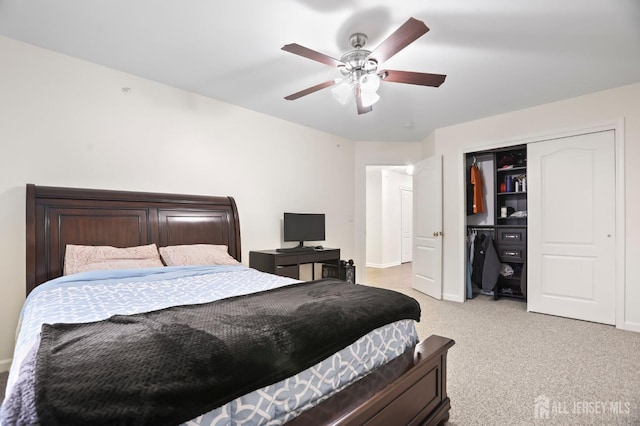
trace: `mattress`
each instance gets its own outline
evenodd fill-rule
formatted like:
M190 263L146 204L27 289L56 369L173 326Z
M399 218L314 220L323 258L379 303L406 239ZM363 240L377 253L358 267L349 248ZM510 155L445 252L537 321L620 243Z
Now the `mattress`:
M105 319L115 314L132 314L151 311L177 305L205 303L229 297L267 290L299 282L292 279L264 273L240 265L226 266L172 267L88 272L59 278L39 286L29 295L21 313L18 337L6 392L6 398L0 411L0 425L13 424L18 411L23 415L36 415L28 394L33 382L33 358L28 356L39 343L39 332L42 324L87 322ZM403 320L376 329L340 351L310 368L284 380L247 394L185 423L191 425L283 424L308 409L416 345L418 340L413 320Z

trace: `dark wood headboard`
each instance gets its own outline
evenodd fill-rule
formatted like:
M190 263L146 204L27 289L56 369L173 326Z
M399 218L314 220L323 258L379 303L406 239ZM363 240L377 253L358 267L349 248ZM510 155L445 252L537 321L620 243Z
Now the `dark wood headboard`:
M240 261L241 251L239 220L236 204L232 197L201 196L138 192L36 186L27 183L26 192L26 294L30 293L39 284L62 275L66 244L91 245L106 245L118 247L128 247L155 243L158 247L170 245L191 244L226 244L229 248L229 254Z

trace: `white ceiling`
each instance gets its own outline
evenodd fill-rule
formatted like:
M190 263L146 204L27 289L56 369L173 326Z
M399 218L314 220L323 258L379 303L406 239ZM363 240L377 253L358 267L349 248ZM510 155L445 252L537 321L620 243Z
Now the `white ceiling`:
M231 0L0 0L0 35L9 37L310 127L358 141L421 141L436 128L640 81L640 0L406 0L393 2L376 0ZM326 65L280 50L284 44L296 43L338 59L349 48L348 35L361 31L369 36L368 48L372 50L411 16L424 21L431 31L384 63L382 68L444 74L448 77L440 88L383 82L379 92L381 99L369 114L357 115L355 104L339 105L328 88L291 102L283 97L324 81L339 77L338 71Z

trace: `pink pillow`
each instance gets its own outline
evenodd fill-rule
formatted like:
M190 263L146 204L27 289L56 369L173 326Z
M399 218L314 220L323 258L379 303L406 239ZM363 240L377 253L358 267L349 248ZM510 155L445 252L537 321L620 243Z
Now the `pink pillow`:
M198 244L192 245L180 245L161 247L159 249L162 258L167 266L211 265L235 265L240 264L236 259L229 255L227 245Z
M88 246L67 244L66 249L64 263L64 275L68 275L83 272L95 270L120 269L125 269L155 267L164 267L155 244L123 248L119 248L110 246Z

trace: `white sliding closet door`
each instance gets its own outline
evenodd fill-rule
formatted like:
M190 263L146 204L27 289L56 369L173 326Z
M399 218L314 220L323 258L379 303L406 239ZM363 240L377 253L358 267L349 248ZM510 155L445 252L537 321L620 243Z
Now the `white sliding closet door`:
M615 324L615 234L615 132L611 130L528 144L528 177L528 310L548 314L608 324Z

